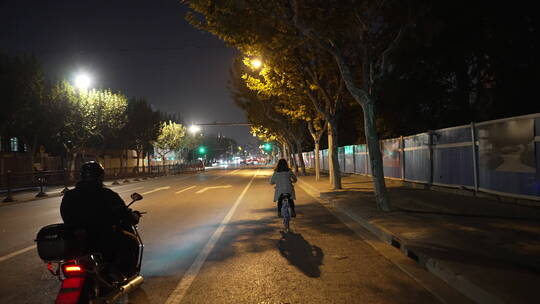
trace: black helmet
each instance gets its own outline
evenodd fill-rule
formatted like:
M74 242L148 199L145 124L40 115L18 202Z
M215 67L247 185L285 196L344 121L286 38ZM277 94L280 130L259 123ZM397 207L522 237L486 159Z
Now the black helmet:
M93 161L89 161L82 165L80 173L81 175L81 180L87 182L102 182L103 180L104 174L105 172L103 167L100 163Z

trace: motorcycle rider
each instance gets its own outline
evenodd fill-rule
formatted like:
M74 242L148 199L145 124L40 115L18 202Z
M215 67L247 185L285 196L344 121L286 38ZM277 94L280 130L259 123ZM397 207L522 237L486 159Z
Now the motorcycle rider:
M68 191L64 194L60 208L60 213L65 224L76 231L82 231L85 235L89 252L96 251L102 253L104 259L111 266L107 270L113 281L121 281L135 272L137 263L138 245L136 237L124 228L138 222L140 215L137 211L133 212L127 207L121 197L115 192L103 186L104 170L99 162L91 161L82 165L80 172L80 179L75 188Z

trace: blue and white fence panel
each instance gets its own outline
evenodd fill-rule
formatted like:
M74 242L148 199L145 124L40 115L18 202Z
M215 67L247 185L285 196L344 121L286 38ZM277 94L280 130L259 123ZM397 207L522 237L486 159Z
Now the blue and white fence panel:
M437 185L474 188L475 187L474 176L474 169L472 137L472 132L471 125L462 126L437 130L431 133L432 138L433 158L433 184Z
M322 154L321 160L322 164L321 168L324 170L329 170L328 163L329 165L328 158L328 149L324 149L326 150L321 150L321 156Z
M355 171L355 173L362 174L366 174L366 175L370 173L369 165L368 156L366 145L356 145L354 149Z
M478 145L477 155L478 159L478 185L480 190L488 192L501 193L511 193L522 197L540 196L538 156L538 127L540 120L540 115L536 114L492 121L477 123L475 133Z
M540 200L540 113L485 122L431 131L406 137L390 139L380 141L385 177L398 178L407 181L454 187L462 187L514 197ZM371 168L366 145L355 145L338 148L339 165L342 172L371 175ZM328 149L320 151L320 168L328 172ZM314 154L310 152L312 156L309 167L314 167Z
M383 162L383 169L385 177L396 178L402 178L401 157L402 152L401 149L401 141L398 137L394 139L389 139L380 141L380 144Z
M405 137L403 138L404 146L404 169L405 173L404 180L409 181L424 183L428 183L430 178L429 139L429 133L422 133L416 135Z

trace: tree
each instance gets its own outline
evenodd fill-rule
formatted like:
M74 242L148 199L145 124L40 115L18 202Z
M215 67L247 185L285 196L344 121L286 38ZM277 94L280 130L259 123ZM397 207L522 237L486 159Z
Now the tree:
M23 56L11 57L6 55L0 54L0 89L2 96L2 110L0 116L0 136L7 138L15 137L19 138L30 153L32 166L34 161L39 145L47 142L57 123L57 119L53 110L50 106L50 101L47 95L47 85L39 63L35 57L31 56Z
M83 91L79 90L70 85L67 81L62 81L52 88L51 98L55 107L63 114L60 118L64 121L58 133L58 138L64 146L67 152L71 157L71 170L75 170L75 162L79 156L83 162L85 159L85 152L91 142L96 143L117 133L123 128L126 122L126 118L127 98L121 94L115 94L108 90L98 91L99 90Z
M291 103L292 96L281 95L273 93L279 88L277 85L275 91L268 88L276 83L274 82L263 83L260 79L255 78L243 73L243 67L238 59L231 70L231 84L229 88L236 103L240 107L246 112L248 120L253 123L255 127L265 130L271 130L272 134L282 145L282 152L289 162L298 174L298 164L305 175L305 165L302 155L302 147L304 136L306 129L305 122L300 118L306 118L297 110L294 115L290 114L294 110L289 106L287 109L287 99ZM295 151L294 146L299 154L300 165L290 156ZM267 70L263 70L260 74L265 74Z
M156 140L154 144L156 151L161 157L163 161L163 164L166 164L166 155L174 151L178 151L181 147L182 139L185 135L186 129L183 125L170 121L167 122L162 122L161 125L159 135Z
M195 158L194 152L196 148L200 146L202 142L202 136L201 136L197 134L187 134L181 139L180 149L178 152L178 158L188 162L192 162Z
M412 24L412 10L407 3L396 1L339 1L309 1L291 0L283 3L283 10L289 18L289 24L293 24L303 36L315 42L317 46L325 50L334 58L347 89L355 100L362 106L364 115L365 133L372 170L377 207L385 212L391 210L391 205L387 195L384 177L382 158L376 126L376 114L375 107L380 88L379 83L391 68L391 57ZM416 12L421 14L422 10L417 8Z
M328 131L331 158L330 167L330 180L336 190L341 188L341 176L337 159L337 119L339 104L343 96L343 87L337 67L328 64L330 56L324 50L320 50L315 44L311 45L303 39L299 39L298 30L280 17L283 10L274 2L251 1L233 2L219 2L204 0L197 1L187 1L193 10L203 16L197 16L192 13L187 16L188 20L196 27L210 32L237 48L247 56L257 57L261 56L265 63L263 68L257 77L245 77L251 88L268 95L280 97L278 103L284 102L287 97L289 101L295 101L290 96L290 92L299 90L306 94L315 90L317 94L312 94L313 106L331 127ZM320 103L325 106L317 107ZM313 66L307 69L309 65Z
M137 171L139 164L139 158L144 160L145 152L148 152L148 148L152 143L156 141L159 135L161 124L160 113L152 108L144 98L139 99L133 98L128 101L127 114L127 122L126 124L120 133L125 140L128 147L133 149L136 151L137 159ZM145 169L143 161L143 173Z

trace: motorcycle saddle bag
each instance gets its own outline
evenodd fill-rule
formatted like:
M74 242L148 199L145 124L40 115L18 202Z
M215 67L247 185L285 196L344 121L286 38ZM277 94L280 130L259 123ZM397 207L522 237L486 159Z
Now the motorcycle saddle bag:
M48 225L40 229L36 238L38 254L41 259L45 261L57 261L75 258L83 253L85 247L84 242L80 237L77 237L73 230L68 228L65 224L60 223L56 224Z

